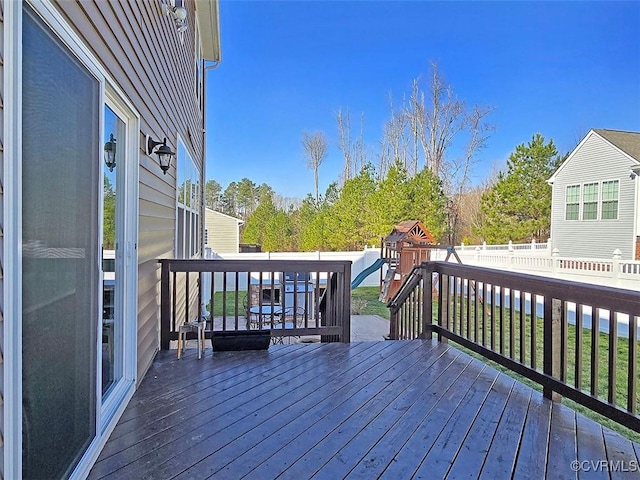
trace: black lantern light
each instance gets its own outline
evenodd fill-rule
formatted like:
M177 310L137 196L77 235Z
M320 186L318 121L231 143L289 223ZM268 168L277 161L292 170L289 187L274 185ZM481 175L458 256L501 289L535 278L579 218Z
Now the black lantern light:
M106 165L111 173L116 165L116 140L112 134L110 134L110 140L104 144L104 160Z
M171 164L171 160L175 154L166 143L167 139L165 137L162 142L157 142L153 140L150 136L147 136L147 154L150 155L154 153L157 154L160 166L164 175L169 169Z

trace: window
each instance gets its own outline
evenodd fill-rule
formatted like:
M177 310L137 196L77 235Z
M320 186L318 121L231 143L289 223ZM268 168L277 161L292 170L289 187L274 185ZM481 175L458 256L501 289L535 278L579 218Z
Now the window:
M602 220L614 220L618 218L618 207L619 187L619 183L618 179L613 181L606 181L602 183Z
M178 178L176 242L176 258L192 258L200 253L201 238L200 207L201 203L200 198L200 172L180 138L178 139L177 160Z
M598 197L599 183L589 183L584 185L583 194L583 211L582 216L583 220L597 220L598 216Z
M580 194L580 185L571 185L566 187L566 197L565 220L579 220Z

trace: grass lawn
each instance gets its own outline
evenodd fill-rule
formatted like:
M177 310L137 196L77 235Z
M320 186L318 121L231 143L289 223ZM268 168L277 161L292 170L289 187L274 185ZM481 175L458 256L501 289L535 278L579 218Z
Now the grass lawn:
M386 319L390 319L390 313L385 303L379 301L378 298L380 291L379 287L359 287L353 290L352 289L351 313L357 315L378 315Z
M352 314L367 315L378 315L389 320L389 310L383 302L378 301L379 287L358 287L352 291ZM228 291L226 294L226 316L235 316L235 312L236 292ZM216 292L214 296L214 302L213 314L218 317L222 316L223 308L223 292ZM248 295L246 291L237 292L238 314L244 316L244 298ZM210 303L206 308L211 311Z
M238 313L239 316L245 316L244 303L247 293L246 291L234 292L236 291L228 291L226 294L226 316L234 317L236 310L236 299L237 297ZM217 292L214 294L213 305L213 315L220 318L223 314L223 292ZM211 313L211 304L207 305L207 310Z

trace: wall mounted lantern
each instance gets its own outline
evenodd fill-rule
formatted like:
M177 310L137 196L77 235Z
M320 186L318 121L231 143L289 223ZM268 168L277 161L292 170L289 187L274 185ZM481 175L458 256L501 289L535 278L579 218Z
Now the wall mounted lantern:
M162 142L158 142L153 140L148 134L147 136L146 146L147 152L146 150L147 155L157 154L159 161L160 167L165 175L169 169L171 164L171 160L175 154L166 143L167 139L165 137Z
M181 34L187 30L188 26L186 19L187 17L187 11L183 4L183 0L163 0L163 14L171 17L174 19L178 33Z
M112 134L110 134L110 140L104 144L104 160L106 165L111 173L116 165L116 140Z

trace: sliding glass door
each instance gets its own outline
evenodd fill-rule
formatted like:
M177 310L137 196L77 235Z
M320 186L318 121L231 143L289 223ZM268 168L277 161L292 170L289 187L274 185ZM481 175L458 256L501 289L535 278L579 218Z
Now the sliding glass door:
M97 295L99 278L99 183L102 173L96 158L100 148L100 83L29 8L25 6L23 19L22 174L22 218L23 256L22 260L23 394L23 478L62 478L69 475L96 434L97 390L97 322L100 302Z

